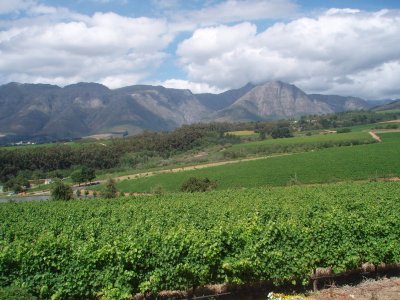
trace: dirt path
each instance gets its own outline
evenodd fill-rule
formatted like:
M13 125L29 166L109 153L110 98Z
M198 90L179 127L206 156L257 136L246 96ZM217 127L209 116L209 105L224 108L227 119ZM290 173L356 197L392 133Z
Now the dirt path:
M390 120L382 122L379 123L400 123L400 119L395 119L397 120Z
M312 295L309 299L312 300L354 300L352 299L361 300L393 300L400 299L400 278L387 278L376 281L372 280L365 281L356 286L332 287L328 289L323 290Z
M136 179L144 177L152 176L160 174L175 173L185 171L195 170L212 167L217 166L222 166L222 165L238 163L242 162L258 160L271 158L275 157L292 155L295 153L283 153L285 154L280 154L268 156L257 157L240 159L241 160L234 160L217 162L201 164L198 165L186 166L156 171L145 172L122 176L114 177L114 181L115 180ZM98 180L101 184L107 180Z
M373 131L369 131L369 133L372 137L373 138L377 141L380 142L382 142L381 138L376 134L377 133Z
M381 129L383 130L379 130L369 131L369 133L372 137L373 138L379 142L383 142L382 141L379 135L377 134L381 133L398 132L400 132L400 129Z

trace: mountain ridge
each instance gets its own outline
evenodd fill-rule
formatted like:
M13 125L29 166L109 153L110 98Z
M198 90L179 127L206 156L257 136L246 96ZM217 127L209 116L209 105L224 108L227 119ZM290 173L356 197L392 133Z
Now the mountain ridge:
M369 104L361 98L330 95L307 94L294 85L278 81L272 81L261 84L248 84L241 88L226 91L219 94L195 94L186 89L174 89L161 86L143 85L134 85L111 90L102 84L82 82L61 87L48 84L32 84L10 83L0 86L0 134L10 134L34 136L44 135L56 138L72 138L129 128L129 133L133 134L145 130L161 131L170 130L185 124L207 121L256 121L298 117L305 114L322 114L352 109L357 110L370 108Z

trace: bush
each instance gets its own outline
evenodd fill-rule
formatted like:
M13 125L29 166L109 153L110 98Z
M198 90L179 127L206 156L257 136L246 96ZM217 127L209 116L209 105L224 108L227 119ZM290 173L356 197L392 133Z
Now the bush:
M342 128L340 129L339 130L338 128L337 133L347 133L351 132L351 129L349 128Z
M151 193L152 193L156 195L162 195L164 192L164 188L160 185L159 184L155 185L153 188L152 186Z
M185 181L181 186L180 190L183 192L202 192L209 191L216 188L217 184L216 181L211 181L210 179L206 178L202 179L194 177L191 177Z
M273 131L271 133L272 138L276 139L277 138L286 138L293 137L293 136L289 128L287 127L280 127L273 129Z
M107 199L116 198L117 194L117 189L115 183L116 182L112 179L108 179L107 183L106 184L104 189L102 190L101 195L102 197Z
M71 187L67 185L65 185L62 181L58 180L56 180L51 190L51 199L54 200L65 200L63 201L69 200L73 198L73 192Z

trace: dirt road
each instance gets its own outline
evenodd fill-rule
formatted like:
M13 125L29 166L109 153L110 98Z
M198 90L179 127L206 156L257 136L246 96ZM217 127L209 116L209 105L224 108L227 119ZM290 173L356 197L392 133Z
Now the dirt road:
M358 285L354 286L346 286L338 288L334 287L320 291L313 295L308 299L313 300L382 300L395 300L400 299L400 278L387 278L376 281L372 280L366 281Z
M369 131L369 133L372 137L373 138L377 141L380 142L382 142L381 138L373 131Z
M268 156L257 157L240 159L241 160L234 160L217 162L201 164L198 165L186 166L156 171L153 171L133 174L115 177L114 176L114 180L136 179L139 178L157 175L159 174L174 173L185 171L195 170L212 167L243 162L270 158L275 157L292 155L295 153L283 153L285 154L280 154ZM102 183L107 180L96 180Z

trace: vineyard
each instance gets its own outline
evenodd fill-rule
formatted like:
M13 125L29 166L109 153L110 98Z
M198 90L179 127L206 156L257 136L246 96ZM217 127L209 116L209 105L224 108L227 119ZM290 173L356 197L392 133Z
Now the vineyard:
M170 174L162 174L138 179L122 181L118 184L118 188L125 192L149 192L156 186L160 186L167 191L178 191L183 181L189 177L207 177L218 182L218 189L249 187L256 187L264 185L280 186L289 184L294 180L304 184L338 182L338 181L367 180L377 178L400 176L400 133L386 133L381 135L383 142L381 143L342 147L333 147L316 151L279 156L227 165Z
M23 287L42 299L93 299L97 298L114 299L125 299L136 293L153 292L164 290L182 290L211 283L246 283L267 280L277 285L286 284L308 284L312 270L318 267L331 267L334 273L356 268L367 262L376 264L400 262L400 186L398 182L372 182L360 184L339 184L314 187L256 188L187 194L181 193L157 196L127 197L111 200L79 200L68 202L9 203L0 206L0 286L14 285Z

